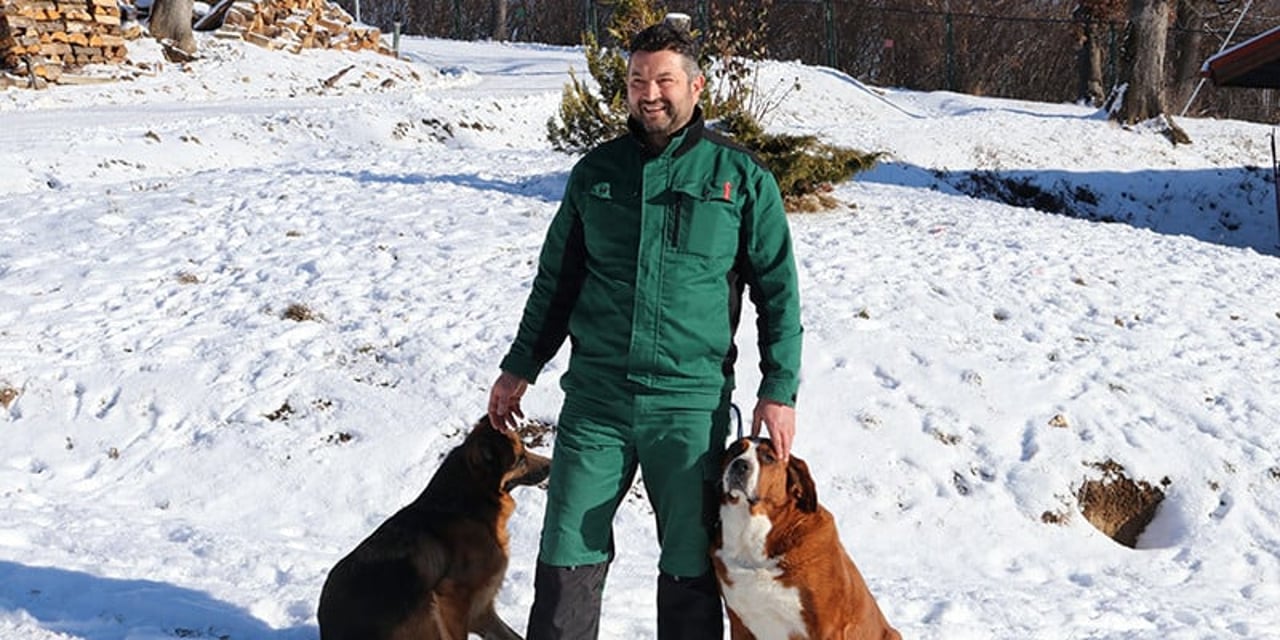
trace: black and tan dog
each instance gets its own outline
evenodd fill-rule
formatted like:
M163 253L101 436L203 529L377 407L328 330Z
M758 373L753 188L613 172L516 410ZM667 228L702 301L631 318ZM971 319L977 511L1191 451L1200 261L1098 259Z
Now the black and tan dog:
M318 615L321 640L465 640L470 632L492 640L519 640L519 636L495 614L494 601L508 566L508 520L516 506L509 492L516 486L535 484L548 477L550 460L526 450L516 433L492 429L487 418L482 418L462 443L448 454L421 495L386 521L331 569L320 596Z

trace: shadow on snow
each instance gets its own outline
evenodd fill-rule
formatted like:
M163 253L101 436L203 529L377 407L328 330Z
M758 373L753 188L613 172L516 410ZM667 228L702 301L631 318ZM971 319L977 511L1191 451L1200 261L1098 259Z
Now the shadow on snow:
M335 175L363 183L386 183L427 186L438 183L482 191L492 191L519 197L533 198L545 202L558 203L563 194L563 190L568 178L568 172L558 172L542 175L534 175L512 180L496 179L473 174L449 174L445 175L413 174L397 174L375 173L369 171L349 172L340 172Z
M273 629L241 607L218 600L203 592L157 581L106 578L79 572L0 561L0 611L25 613L38 621L43 629L91 640L115 640L154 635L221 640L314 640L319 633L313 626Z
M1274 185L1269 169L1251 166L1189 170L1164 170L1081 172L1054 170L987 170L941 171L887 161L856 178L860 181L909 187L927 188L1092 221L1125 224L1163 234L1192 237L1203 242L1250 249L1264 255L1280 255Z

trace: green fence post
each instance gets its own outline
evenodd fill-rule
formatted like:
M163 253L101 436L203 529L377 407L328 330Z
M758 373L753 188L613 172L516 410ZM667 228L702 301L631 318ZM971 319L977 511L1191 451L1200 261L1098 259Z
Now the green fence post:
M834 0L826 0L824 4L827 41L827 62L828 66L834 69L838 69L838 62L836 38Z
M946 85L948 90L956 92L954 38L953 15L949 12L944 16L945 32L945 61Z

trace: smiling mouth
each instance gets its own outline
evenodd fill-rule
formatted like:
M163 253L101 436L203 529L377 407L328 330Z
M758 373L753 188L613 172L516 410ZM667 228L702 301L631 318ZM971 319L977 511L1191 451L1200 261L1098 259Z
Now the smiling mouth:
M668 109L666 105L662 103L654 103L650 104L640 104L640 111L644 114L649 116L660 115L664 115L668 113Z

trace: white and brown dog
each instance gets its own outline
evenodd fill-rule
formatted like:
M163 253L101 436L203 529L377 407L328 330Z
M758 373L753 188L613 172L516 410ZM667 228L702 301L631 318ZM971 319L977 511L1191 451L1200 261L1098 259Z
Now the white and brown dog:
M763 640L900 640L900 634L890 626L839 539L832 514L818 504L815 488L806 463L792 454L785 464L778 458L769 439L743 438L730 445L724 455L721 482L720 530L710 552L727 608L732 640L756 639Z

